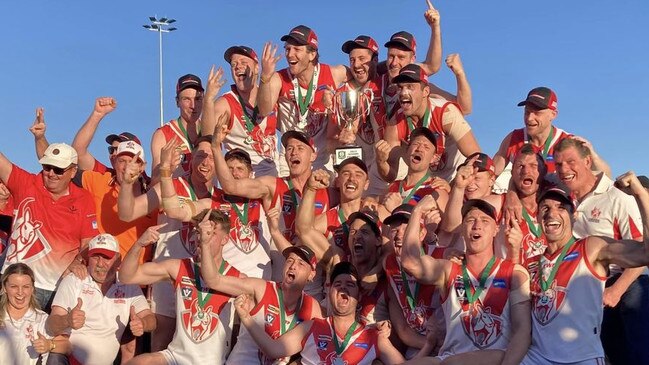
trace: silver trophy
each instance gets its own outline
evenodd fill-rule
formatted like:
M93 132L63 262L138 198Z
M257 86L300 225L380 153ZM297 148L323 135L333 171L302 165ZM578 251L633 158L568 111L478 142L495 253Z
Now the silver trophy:
M338 91L334 96L334 112L337 114L339 126L343 129L351 131L354 129L354 123L362 116L369 111L369 102L365 94L356 90L350 89L351 90ZM363 159L362 147L353 144L349 144L335 149L334 161L334 166L338 165L347 158L356 157Z

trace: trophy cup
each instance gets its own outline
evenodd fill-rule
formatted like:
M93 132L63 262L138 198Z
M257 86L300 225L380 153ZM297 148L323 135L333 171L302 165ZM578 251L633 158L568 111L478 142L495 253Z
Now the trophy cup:
M343 129L354 130L354 122L369 111L368 102L366 95L356 90L351 89L337 92L334 96L334 110L337 114L339 126ZM363 158L362 148L354 144L348 144L335 149L334 160L334 166L338 166L344 160L351 157L357 157L362 160Z

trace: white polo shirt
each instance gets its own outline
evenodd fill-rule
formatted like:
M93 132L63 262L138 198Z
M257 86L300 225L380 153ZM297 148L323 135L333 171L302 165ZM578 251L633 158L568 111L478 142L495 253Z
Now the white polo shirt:
M48 316L44 311L36 310L30 308L22 318L15 320L10 318L8 313L5 310L3 323L0 329L0 364L31 365L35 365L39 359L39 355L33 348L31 341L38 338L38 332L49 339L53 338L45 332L45 323ZM49 352L43 355L43 363L46 363Z
M84 326L78 330L72 330L70 334L70 341L72 345L72 355L79 362L86 365L112 364L118 352L122 335L129 322L130 306L133 305L136 313L150 308L143 295L140 287L136 285L128 285L117 282L112 285L104 296L99 285L89 275L83 280L78 279L74 274L70 274L61 281L52 305L61 307L65 309L74 308L77 304L77 297L82 299L81 309L85 312L86 318Z

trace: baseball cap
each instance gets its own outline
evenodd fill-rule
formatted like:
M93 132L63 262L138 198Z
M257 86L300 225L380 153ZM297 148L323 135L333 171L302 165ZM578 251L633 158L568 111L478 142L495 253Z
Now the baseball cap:
M457 168L467 165L469 160L478 155L478 158L474 161L473 166L478 169L478 172L483 172L488 171L495 175L495 168L494 163L490 156L484 153L480 152L475 152L466 158L466 161Z
M434 133L428 128L424 127L418 127L413 130L410 134L410 135L409 139L410 143L417 137L419 136L423 136L427 138L435 147L436 145L436 137Z
M224 157L225 160L227 161L234 157L244 160L247 164L251 165L252 163L249 153L244 150L240 148L234 148L226 153Z
M403 67L400 71L399 74L392 79L392 83L410 83L415 82L428 83L427 75L424 71L419 65L413 63Z
M91 239L88 245L88 255L92 255L99 254L108 258L108 259L112 259L119 251L119 246L117 241L115 237L109 234L103 233L105 234L100 234Z
M314 252L308 247L304 245L296 245L285 248L282 253L286 259L290 253L294 253L306 262L310 264L313 269L315 270L317 263L317 259Z
M528 94L526 99L517 104L519 106L523 106L529 104L541 109L547 109L556 110L558 101L555 93L550 89L546 87L538 87L531 90Z
M76 150L72 147L64 143L53 143L48 146L44 153L42 158L39 160L39 164L44 165L49 165L61 168L66 168L72 164L78 164L78 156Z
M116 141L122 142L127 141L133 141L141 145L141 143L138 137L133 134L129 132L121 132L119 135L115 134L111 134L106 137L105 140L107 143L112 145L113 142Z
M308 137L304 132L294 130L290 130L282 134L281 141L282 144L286 149L289 139L296 139L308 145L315 151L314 143L312 138Z
M330 283L333 283L336 277L343 274L348 274L356 279L357 285L360 285L360 277L358 272L354 265L351 262L343 261L336 264L333 268L330 275Z
M386 225L390 225L399 221L403 221L407 222L409 220L413 210L415 206L408 204L403 204L395 208L391 213L391 215L384 219L383 223Z
M119 156L123 154L127 154L133 156L139 153L139 158L142 162L146 162L144 150L143 150L142 146L134 141L127 141L123 142L120 142L117 148L116 156Z
M557 179L553 179L551 180L546 178L542 181L540 191L537 198L537 202L541 202L543 200L547 198L553 198L570 205L573 213L576 209L576 204L574 200L571 195L571 190L562 182Z
M367 49L378 55L379 48L377 43L374 39L369 36L364 35L360 35L353 40L349 40L345 42L342 46L342 51L347 54L348 54L354 49L360 48Z
M395 48L404 49L409 51L416 52L416 44L415 37L411 33L404 31L399 32L395 33L391 36L389 41L384 44L385 47L390 48L394 47Z
M368 170L367 166L364 161L359 158L354 156L355 157L349 157L344 160L338 165L334 166L335 171L339 171L345 166L351 164L353 164L357 166L363 170L366 174L368 174Z
M231 59L234 54L238 54L246 56L252 59L258 63L258 57L255 51L251 48L243 45L235 46L230 47L225 51L224 55L224 59L229 63L231 62Z
M481 199L468 199L463 205L461 210L462 218L464 218L472 209L477 209L481 211L489 216L495 220L497 219L496 209L489 203Z
M347 221L350 225L355 219L360 219L364 221L369 224L376 236L381 236L381 231L378 218L375 214L368 212L364 212L358 211L353 213L348 217Z
M192 88L197 90L203 92L204 90L202 86L201 80L198 76L191 74L186 74L178 79L176 89L176 93L178 94L185 89Z
M297 43L299 45L309 45L318 50L318 40L317 36L314 31L310 28L304 25L298 25L292 29L288 34L281 37L281 41L286 41L290 39Z

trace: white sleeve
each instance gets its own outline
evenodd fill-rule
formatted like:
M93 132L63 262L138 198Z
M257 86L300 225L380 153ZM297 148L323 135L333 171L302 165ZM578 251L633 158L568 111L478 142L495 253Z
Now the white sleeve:
M129 307L128 305L129 311L131 305L135 307L135 312L138 313L142 311L150 308L148 302L144 296L140 287L136 285L127 285L125 289L126 289L127 297L129 301Z
M58 306L67 310L71 309L77 305L77 299L79 295L81 287L81 282L72 272L65 277L60 282L53 300L52 306Z

